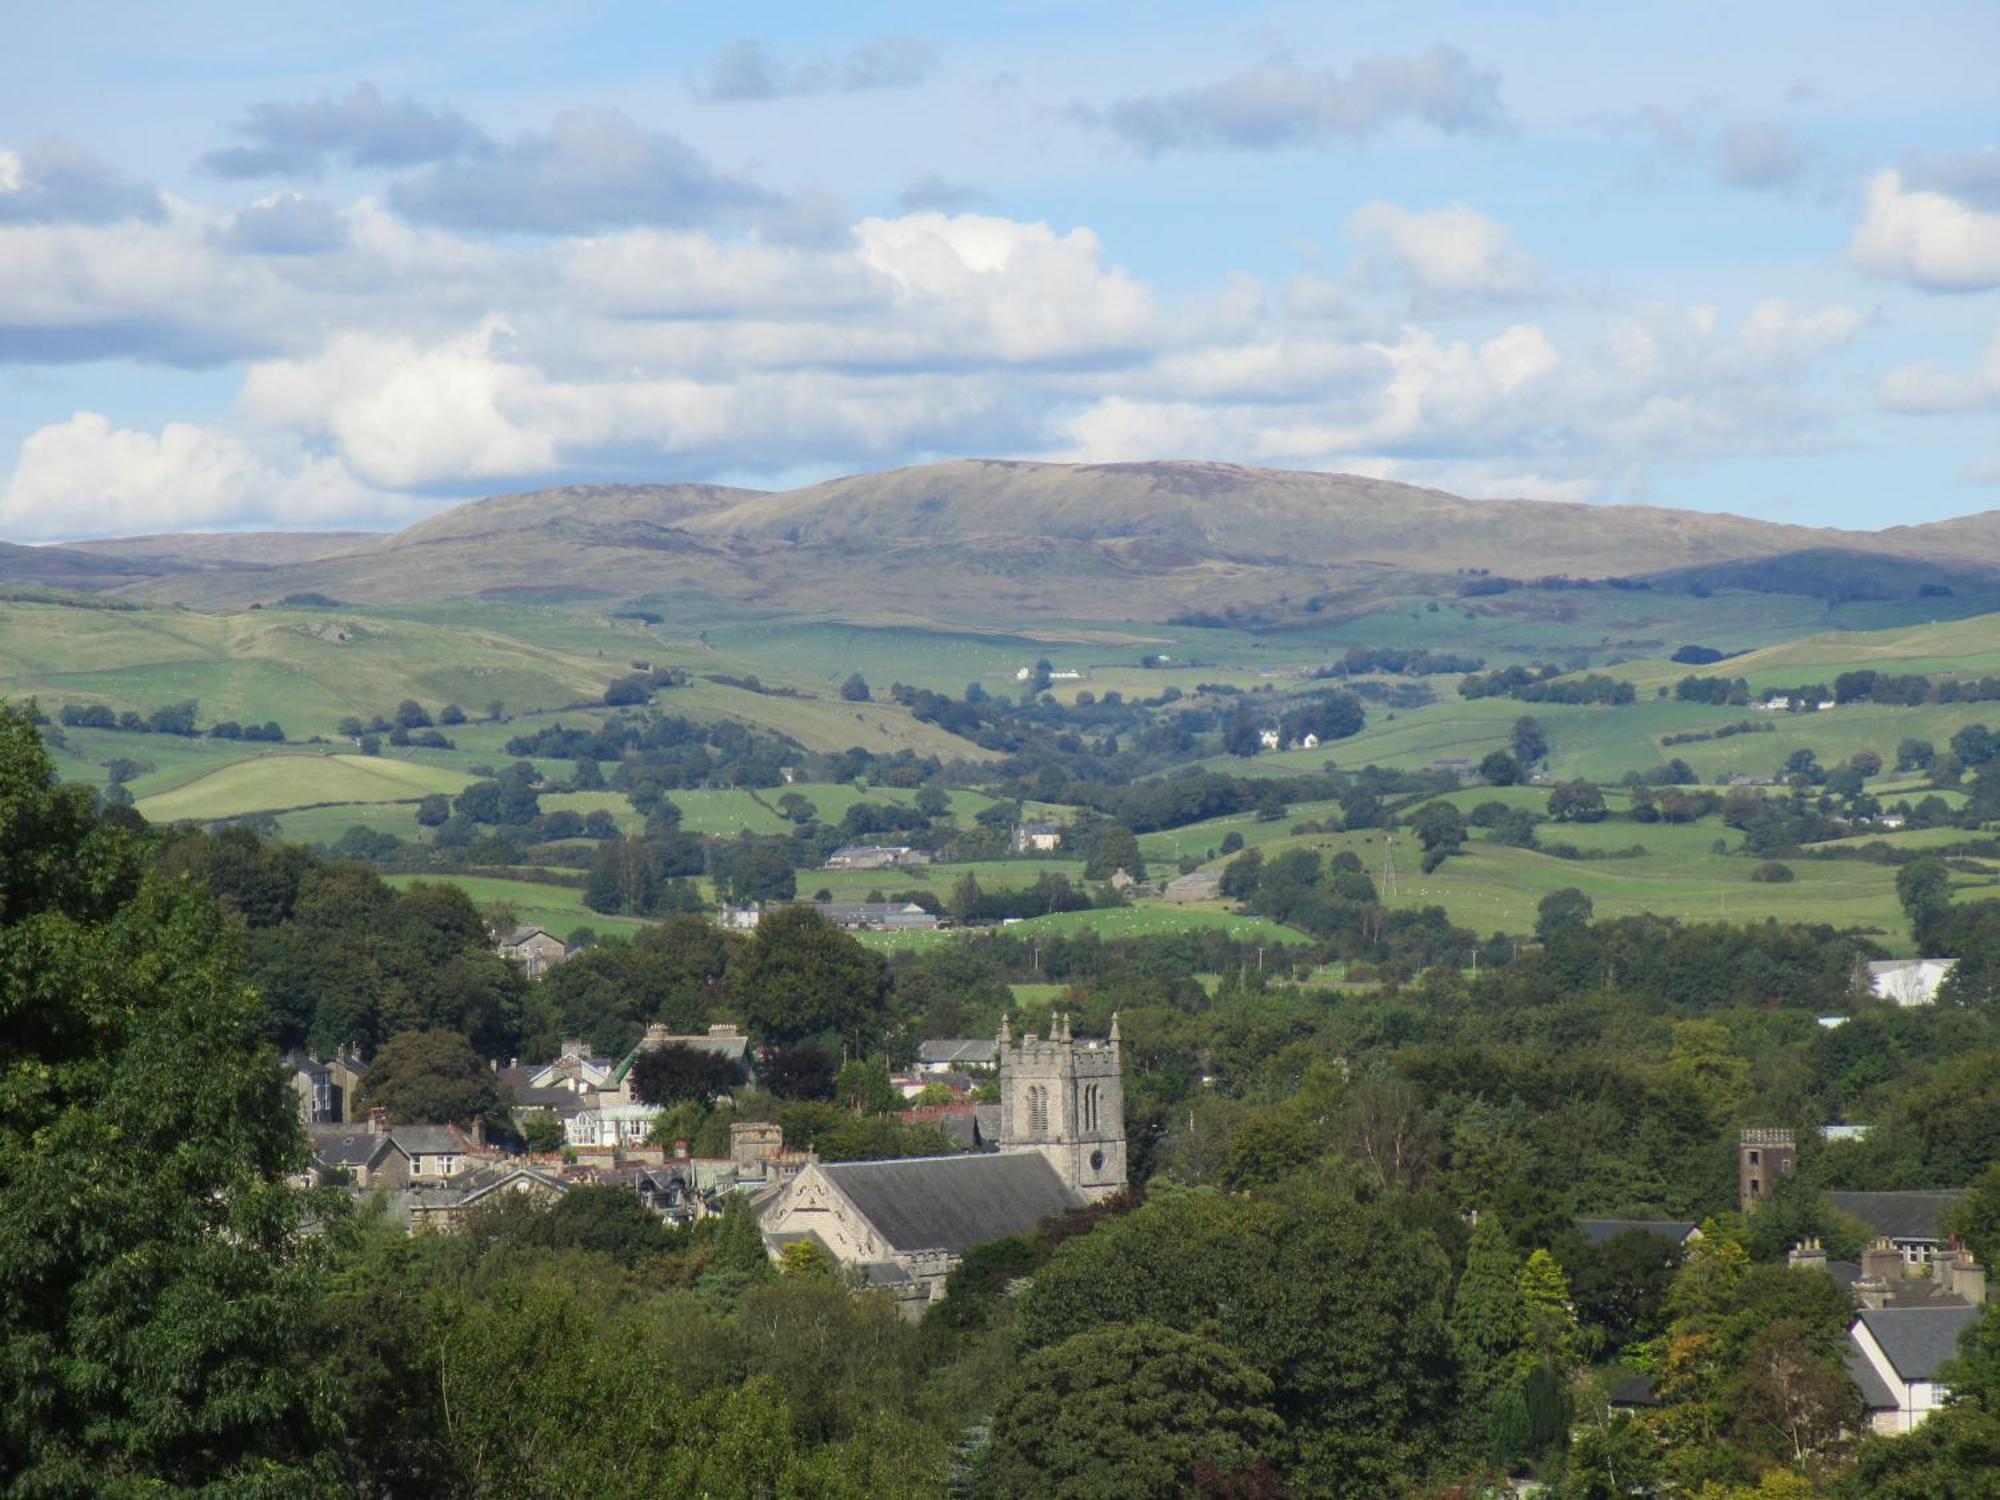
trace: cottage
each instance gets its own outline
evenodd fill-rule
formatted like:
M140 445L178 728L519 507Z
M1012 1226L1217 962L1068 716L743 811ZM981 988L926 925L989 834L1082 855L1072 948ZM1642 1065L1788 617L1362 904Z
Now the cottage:
M1981 1307L1967 1303L1957 1305L1863 1308L1850 1330L1847 1366L1862 1392L1872 1431L1888 1435L1909 1432L1945 1403L1950 1389L1938 1377L1943 1366L1957 1356L1959 1336L1981 1318Z
M391 1198L390 1211L403 1219L411 1233L422 1231L452 1232L462 1227L467 1214L508 1194L520 1194L546 1203L567 1194L570 1186L557 1175L531 1165L514 1163L483 1167L460 1174L449 1181L416 1183Z
M1935 1004L1940 985L1956 965L1956 958L1919 958L1867 962L1866 977L1869 992L1902 1008Z
M308 1138L311 1160L308 1176L311 1185L342 1184L364 1189L373 1185L377 1175L390 1153L386 1130L364 1125L322 1125L308 1127Z
M1275 729L1264 729L1259 732L1259 743L1261 750L1278 750L1281 746L1281 737L1279 731Z
M449 1180L477 1164L476 1156L483 1153L483 1141L453 1125L417 1125L393 1128L386 1135L391 1152L376 1175L392 1185L405 1186Z
M1016 853L1047 853L1059 850L1063 837L1062 830L1053 824L1045 822L1021 823L1014 828L1013 847Z
M498 941L495 949L502 958L519 961L528 979L537 979L571 955L568 946L545 929L537 926L520 926Z

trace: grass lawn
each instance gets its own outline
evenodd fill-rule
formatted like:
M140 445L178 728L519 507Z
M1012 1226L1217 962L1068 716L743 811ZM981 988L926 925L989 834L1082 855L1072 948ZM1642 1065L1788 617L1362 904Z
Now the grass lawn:
M137 809L151 821L210 820L256 812L326 803L384 802L417 799L431 792L455 793L471 780L466 774L380 757L275 750L253 758L240 760L166 791L139 799Z
M617 933L629 936L653 924L645 920L599 914L583 906L581 889L497 877L425 874L411 875L386 875L387 883L402 889L419 882L456 885L465 890L472 900L482 907L503 902L513 906L518 922L543 926L562 938L581 925L601 933Z

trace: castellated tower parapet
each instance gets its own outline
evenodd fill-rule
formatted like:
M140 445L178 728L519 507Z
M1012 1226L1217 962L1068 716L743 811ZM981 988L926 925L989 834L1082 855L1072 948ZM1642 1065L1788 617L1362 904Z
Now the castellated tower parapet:
M1123 1109L1121 1043L1117 1017L1113 1015L1108 1037L1075 1039L1068 1014L1052 1014L1047 1036L1026 1032L1016 1040L1004 1017L998 1035L1001 1106L1000 1149L1010 1151L1041 1151L1065 1182L1092 1202L1112 1195L1127 1186L1127 1152Z

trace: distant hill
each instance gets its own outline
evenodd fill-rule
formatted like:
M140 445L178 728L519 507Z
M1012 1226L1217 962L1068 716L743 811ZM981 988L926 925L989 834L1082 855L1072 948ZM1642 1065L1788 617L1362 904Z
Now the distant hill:
M214 537L153 539L0 552L0 582L58 582L28 567L50 553L91 561L65 583L208 607L235 607L307 593L374 605L472 597L613 600L676 590L793 610L917 621L1022 617L1145 620L1249 610L1266 619L1363 609L1396 592L1449 590L1470 569L1508 576L1667 577L1690 587L1715 568L1788 557L1794 574L1825 580L1825 558L1898 559L1893 588L1914 594L1937 568L1940 587L2000 565L2000 518L1985 516L1879 533L1848 532L1661 508L1464 499L1438 491L1357 476L1190 462L1073 465L967 459L846 478L775 494L701 485L566 487L472 502L393 535L225 541Z

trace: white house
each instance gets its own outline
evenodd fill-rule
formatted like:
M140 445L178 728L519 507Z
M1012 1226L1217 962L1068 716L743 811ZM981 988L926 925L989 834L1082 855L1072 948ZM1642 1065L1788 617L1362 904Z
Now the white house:
M606 1103L582 1110L567 1120L564 1125L565 1144L575 1147L611 1148L644 1145L651 1134L654 1123L664 1111L658 1106L634 1103Z
M1921 958L1868 962L1870 992L1901 1007L1928 1005L1935 1003L1939 986L1955 966L1957 960L1948 958Z
M1959 1335L1981 1317L1982 1309L1974 1304L1862 1309L1850 1331L1847 1364L1862 1391L1873 1432L1891 1435L1909 1432L1945 1403L1950 1388L1937 1378L1942 1365L1956 1356Z
M1281 745L1281 739L1278 729L1263 729L1259 735L1260 748L1267 750L1278 750Z

